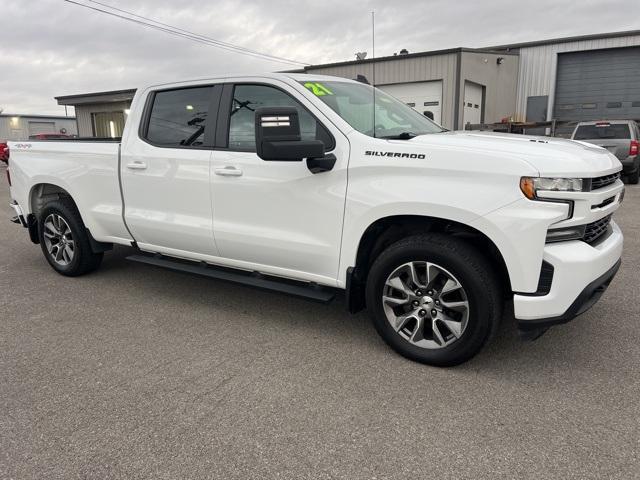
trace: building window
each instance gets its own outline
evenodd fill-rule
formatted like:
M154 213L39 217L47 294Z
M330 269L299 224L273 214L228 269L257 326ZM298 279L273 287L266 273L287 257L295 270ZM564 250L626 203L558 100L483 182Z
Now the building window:
M608 102L606 105L607 108L621 108L622 106L622 102Z
M575 105L569 104L565 104L563 105L559 105L558 108L560 110L573 110L575 109Z
M582 108L585 109L595 109L597 108L597 104L595 103L584 103L586 104L582 104Z

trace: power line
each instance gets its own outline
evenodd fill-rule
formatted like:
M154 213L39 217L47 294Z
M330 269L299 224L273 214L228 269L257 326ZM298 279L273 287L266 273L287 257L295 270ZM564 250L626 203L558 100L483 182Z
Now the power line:
M63 0L64 2L72 4L128 21L149 28L155 29L176 36L207 45L212 46L237 53L275 62L297 65L307 65L306 63L272 55L263 53L201 35L182 29L121 9L99 2L92 0L88 0L94 3L124 13L131 16L121 15L117 13L82 3L72 0ZM138 21L136 18L143 19Z
M291 61L291 60L284 58L262 53L251 49L218 40L177 27L155 20L145 16L141 15L95 0L85 0L97 4L110 9L124 13L131 16L152 22L155 24L166 27L179 32L223 45L228 46L232 48L249 52L262 56L267 56L271 58L282 60ZM304 64L304 62L294 62L297 63Z

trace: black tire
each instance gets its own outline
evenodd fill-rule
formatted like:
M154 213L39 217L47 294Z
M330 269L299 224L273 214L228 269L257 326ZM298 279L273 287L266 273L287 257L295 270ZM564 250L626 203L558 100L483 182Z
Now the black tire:
M91 248L88 233L74 202L67 198L62 197L46 203L40 213L38 220L38 231L41 247L44 255L48 262L54 270L62 275L69 276L79 276L90 272L98 268L103 258L103 253L94 253ZM45 239L45 229L44 225L45 221L52 214L59 215L69 226L74 244L74 252L71 261L66 265L61 265L55 261L54 256L49 252Z
M640 166L638 166L635 171L634 173L628 175L627 178L627 182L630 184L638 184L640 180Z
M443 367L461 364L476 355L484 345L495 333L501 317L503 302L501 291L495 274L488 261L470 245L455 237L434 233L409 237L395 243L382 252L372 265L367 279L366 294L367 306L376 329L387 344L400 354L412 360L426 364ZM468 319L464 330L459 338L449 345L433 349L423 348L412 343L399 334L390 324L385 313L382 299L386 281L395 269L406 263L415 261L428 261L443 267L457 279L464 289L469 308Z

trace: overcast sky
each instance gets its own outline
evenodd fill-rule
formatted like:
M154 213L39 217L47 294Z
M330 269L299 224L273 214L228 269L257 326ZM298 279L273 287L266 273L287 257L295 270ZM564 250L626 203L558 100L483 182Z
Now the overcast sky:
M355 51L371 51L371 10L376 11L376 55L390 55L405 47L411 52L457 47L479 47L576 35L640 29L639 0L538 0L530 2L504 0L377 0L373 1L337 0L274 0L268 1L212 0L99 0L105 3L187 30L255 50L308 63L323 63L353 59ZM59 0L0 0L0 108L6 113L64 113L64 108L56 105L54 96L115 89L134 88L149 82L200 77L228 72L259 72L289 69L292 65L270 62L222 50L154 30ZM74 0L80 3L104 8L88 0Z

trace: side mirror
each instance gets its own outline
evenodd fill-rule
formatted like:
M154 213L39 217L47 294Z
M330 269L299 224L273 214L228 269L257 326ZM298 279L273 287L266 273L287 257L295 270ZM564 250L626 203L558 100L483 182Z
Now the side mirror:
M256 151L258 156L265 161L300 161L306 158L321 158L325 156L324 143L318 140L301 140L299 117L297 109L293 107L262 107L255 110L255 129Z

